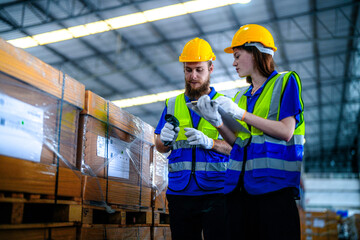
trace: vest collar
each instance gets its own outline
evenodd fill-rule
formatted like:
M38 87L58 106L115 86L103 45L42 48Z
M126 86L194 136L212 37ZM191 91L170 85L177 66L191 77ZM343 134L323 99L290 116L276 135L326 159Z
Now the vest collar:
M263 84L254 94L255 95L251 95L251 92L253 88L253 85L250 85L250 86L246 92L244 94L245 96L250 97L256 96L261 94L263 90L264 87L268 81L278 74L278 73L275 69Z

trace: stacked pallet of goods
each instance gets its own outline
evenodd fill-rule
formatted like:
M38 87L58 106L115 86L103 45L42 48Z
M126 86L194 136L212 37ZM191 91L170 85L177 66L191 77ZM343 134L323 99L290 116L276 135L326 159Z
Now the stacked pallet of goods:
M1 214L0 239L50 239L62 237L68 239L76 239L76 223L81 221L81 173L76 167L76 158L79 116L84 105L85 93L85 86L62 72L53 68L22 50L16 48L0 39L0 162L0 209Z
M152 225L152 205L151 198L152 186L150 168L154 143L154 129L146 123L90 91L86 91L85 110L81 113L78 152L78 165L83 174L83 224L81 230L82 239L86 239L87 234L92 231L99 236L107 231L107 236L116 238L120 234L127 234L135 231L143 235L147 233L150 237L150 229Z
M335 212L329 211L318 212L306 211L300 211L301 235L302 240L338 240L338 227L340 218Z
M154 149L154 128L91 91L85 91L85 86L62 72L48 65L20 49L16 48L0 39L0 213L0 239L170 239L169 219L165 194L167 183L167 159Z

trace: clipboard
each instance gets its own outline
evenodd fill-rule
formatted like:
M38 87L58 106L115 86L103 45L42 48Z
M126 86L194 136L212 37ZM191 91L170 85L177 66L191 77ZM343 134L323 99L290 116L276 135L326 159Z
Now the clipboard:
M251 134L249 133L251 132L242 125L235 119L224 111L224 109L219 106L218 110L222 118L223 123L232 131L235 132L243 132ZM192 110L196 113L201 117L203 117L196 105L196 102L187 102L186 104L188 108Z

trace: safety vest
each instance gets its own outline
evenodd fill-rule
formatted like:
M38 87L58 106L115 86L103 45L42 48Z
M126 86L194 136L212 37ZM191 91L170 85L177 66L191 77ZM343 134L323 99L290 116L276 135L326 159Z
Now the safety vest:
M288 142L269 136L253 126L250 128L244 121L238 121L252 133L239 132L231 153L226 176L224 191L227 193L233 191L238 184L242 170L244 175L244 187L247 192L254 195L267 193L289 187L299 188L300 181L301 163L302 164L305 127L303 112L300 112L300 120L293 134L293 136ZM294 76L298 84L300 104L303 110L303 102L301 96L301 84L299 76L294 72L286 72L288 73L278 74L267 82L255 104L253 114L257 116L271 120L279 120L280 107L282 96L290 75ZM244 94L246 89L237 93L233 99L241 109L247 109L247 98Z
M176 97L172 98L166 100L167 109L167 113L173 115L178 119L180 124L179 126L180 130L173 146L172 152L168 157L169 162L168 187L171 191L180 192L184 191L190 182L190 177L193 176L197 185L205 194L209 194L213 191L217 191L222 190L224 186L225 174L229 157L230 156L211 150L204 149L199 146L193 146L188 144L184 128L194 128L190 112L186 104L185 95L181 94ZM215 139L219 139L219 134L216 128L203 118L201 118L197 127L197 129L210 138ZM215 99L223 94L216 93L213 99ZM191 195L191 192L186 192L186 195Z

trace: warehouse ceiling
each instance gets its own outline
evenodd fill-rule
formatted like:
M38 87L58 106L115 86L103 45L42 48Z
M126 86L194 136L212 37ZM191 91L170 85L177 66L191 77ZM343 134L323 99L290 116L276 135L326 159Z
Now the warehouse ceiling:
M305 153L305 172L336 172L359 173L360 104L359 61L359 1L343 0L253 0L246 4L230 4L216 8L109 30L104 32L43 45L26 48L26 51L85 84L86 88L110 100L118 100L184 89L184 80L182 66L177 60L186 42L196 37L203 38L210 43L217 57L211 80L213 84L232 81L232 89L220 92L233 96L236 92L235 81L239 79L232 65L232 56L223 52L224 48L230 45L232 37L241 25L252 23L263 25L273 34L278 51L274 54L278 71L294 70L301 76L303 88L302 96L305 106L306 136ZM0 6L0 36L6 41L81 25L167 6L187 2L186 0L72 0L6 1L2 0ZM134 106L125 109L155 127L164 107L164 101Z

